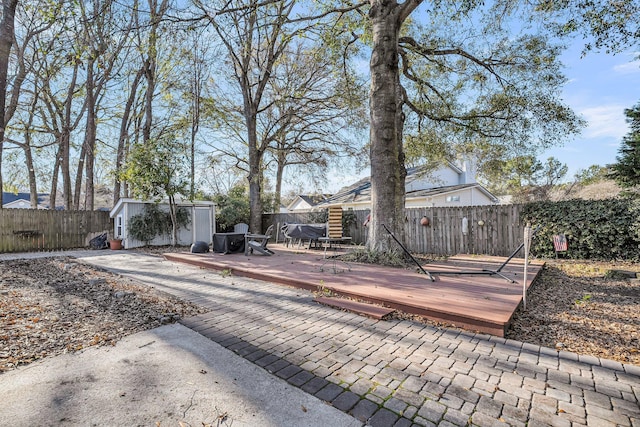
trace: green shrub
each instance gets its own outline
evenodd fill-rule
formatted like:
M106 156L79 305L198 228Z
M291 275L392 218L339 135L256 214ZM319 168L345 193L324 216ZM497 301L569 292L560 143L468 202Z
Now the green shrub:
M171 217L169 213L159 208L158 204L149 204L144 207L143 212L137 215L132 216L129 222L129 233L135 239L149 244L155 237L163 235L171 235L172 227ZM182 208L178 208L176 212L176 217L178 229L188 226L190 218L189 210Z
M245 187L240 185L231 189L227 195L219 195L215 197L216 206L216 226L219 231L232 231L235 224L240 223L249 223L250 215L250 211L249 198Z
M315 223L319 224L322 223L326 223L328 220L328 210L326 209L322 209L324 210L310 212L309 215L309 222L311 223Z
M609 199L607 200L576 200L556 202L535 202L523 206L522 216L523 222L531 222L534 228L540 226L532 242L531 252L540 257L554 257L553 235L564 233L568 241L568 257L578 259L609 260L640 260L640 203L632 199Z
M343 211L342 222L343 233L345 236L349 236L352 225L356 224L357 220L357 217L355 213L352 209L348 209L350 210Z

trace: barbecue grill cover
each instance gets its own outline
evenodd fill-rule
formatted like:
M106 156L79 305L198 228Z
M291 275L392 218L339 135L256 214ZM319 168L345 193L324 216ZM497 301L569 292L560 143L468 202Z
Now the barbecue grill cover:
M200 241L196 241L191 245L190 250L191 253L204 253L209 252L209 246L206 242Z

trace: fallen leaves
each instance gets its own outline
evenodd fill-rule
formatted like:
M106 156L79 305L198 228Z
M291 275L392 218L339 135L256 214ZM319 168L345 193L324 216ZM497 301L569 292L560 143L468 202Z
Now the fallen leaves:
M124 336L159 326L163 323L202 312L201 308L125 278L103 271L95 269L69 257L59 257L25 260L0 261L0 373L45 357L68 352L75 352L94 345L113 345Z
M520 309L515 313L510 329L506 333L507 338L518 340L553 348L560 342L563 350L610 359L625 363L640 365L640 297L640 283L623 278L607 276L607 272L613 269L640 270L638 264L570 261L548 261L546 267L529 291L527 299L527 311Z

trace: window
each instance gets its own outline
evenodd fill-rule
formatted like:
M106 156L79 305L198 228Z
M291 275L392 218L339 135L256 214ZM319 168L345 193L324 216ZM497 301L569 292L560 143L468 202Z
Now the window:
M116 218L116 237L123 237L123 217L122 215L118 215Z
M460 200L460 196L458 195L454 196L447 196L446 198L446 202L450 203L451 202L459 202Z

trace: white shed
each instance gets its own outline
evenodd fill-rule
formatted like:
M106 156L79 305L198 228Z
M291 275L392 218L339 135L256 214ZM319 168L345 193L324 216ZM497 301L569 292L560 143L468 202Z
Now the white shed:
M210 201L200 201L176 200L177 207L187 209L189 213L190 221L188 226L179 229L177 243L179 245L190 245L196 241L203 241L211 245L215 228L215 203ZM144 247L146 243L132 238L128 231L130 219L136 215L142 214L146 205L156 204L164 211L169 212L168 201L157 202L151 201L144 201L127 198L121 198L110 212L110 217L114 219L114 228L111 237L120 237L124 248ZM150 243L154 246L171 245L171 235L156 236Z

